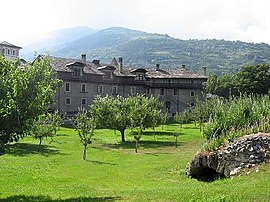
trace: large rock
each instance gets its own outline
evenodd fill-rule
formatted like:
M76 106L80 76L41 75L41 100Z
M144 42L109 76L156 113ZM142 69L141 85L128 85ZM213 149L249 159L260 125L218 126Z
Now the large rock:
M259 163L268 161L270 158L270 133L257 133L259 134L254 134L243 137L221 148L217 151L213 152L202 152L196 155L192 161L188 165L186 172L188 176L202 180L211 180L219 176L224 176L229 177L238 174L242 168L249 168L254 166Z

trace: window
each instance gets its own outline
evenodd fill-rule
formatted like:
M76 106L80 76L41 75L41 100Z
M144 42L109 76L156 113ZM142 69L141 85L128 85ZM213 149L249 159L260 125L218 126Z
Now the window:
M15 50L12 50L12 55L15 55Z
M19 56L19 52L20 51L16 50L16 55Z
M105 72L104 73L103 78L106 79L112 79L113 77L112 76L112 72L111 71L107 71Z
M86 93L86 85L87 84L83 83L81 85L81 91L82 93Z
M190 81L190 84L194 84L194 80L192 78Z
M86 105L87 103L87 99L85 98L81 98L81 105Z
M136 74L136 76L135 80L144 80L145 78L144 74L140 73L138 74Z
M132 86L131 89L131 95L135 95L136 93L136 87Z
M98 88L98 94L103 94L103 85L99 85Z
M195 97L195 91L190 91L190 97Z
M164 88L160 89L160 95L164 95L165 94L165 90L163 89Z
M7 53L9 56L10 52L10 49L7 49Z
M177 89L173 89L173 95L177 95Z
M112 94L115 95L117 94L117 86L113 86L112 89Z
M71 105L71 98L66 98L65 101L66 106L67 105Z
M81 76L81 69L76 68L74 69L73 70L73 76Z
M65 82L65 92L70 92L70 83L69 82Z
M146 94L150 95L148 94L150 94L150 89L148 87L146 90Z

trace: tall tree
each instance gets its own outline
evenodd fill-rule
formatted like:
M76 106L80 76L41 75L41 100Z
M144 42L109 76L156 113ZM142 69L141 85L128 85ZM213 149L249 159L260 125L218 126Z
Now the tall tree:
M16 141L21 137L22 137L31 129L33 121L40 115L45 113L49 104L53 103L57 87L58 87L60 82L55 78L55 74L50 65L50 60L46 56L38 59L31 64L29 63L20 68L19 61L8 61L0 56L0 75L1 79L0 84L0 141L3 143L7 143L12 141Z
M270 88L270 65L264 64L260 64L256 65L251 65L243 66L237 77L237 86L240 92L250 94L266 94L269 92Z
M223 74L219 76L215 75L216 74L211 74L208 78L207 82L205 83L204 90L207 93L209 93L223 97L228 98L232 95L239 95L238 89L236 87L236 75L227 74Z

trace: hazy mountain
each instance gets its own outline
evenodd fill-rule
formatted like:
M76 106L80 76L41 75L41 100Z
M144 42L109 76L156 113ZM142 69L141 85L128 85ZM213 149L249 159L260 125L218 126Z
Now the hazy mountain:
M167 35L153 34L120 27L112 27L107 29L96 31L89 31L90 34L66 44L54 47L51 51L51 55L70 58L79 58L82 53L87 54L87 60L99 59L103 62L110 62L113 57L123 57L125 66L130 66L151 67L158 63L163 67L178 67L184 64L188 67L194 70L202 70L202 67L206 66L210 72L228 72L237 71L240 66L248 64L266 63L270 63L270 45L262 43L260 44L240 42L241 41L209 40L182 40L171 37Z
M34 41L29 45L24 46L22 50L21 51L21 57L29 60L30 58L31 60L34 55L35 51L40 54L45 52L47 51L51 52L51 53L56 51L59 49L63 48L70 43L81 38L91 34L97 31L93 29L85 26L79 26L81 27L76 27L63 29L51 32L44 33L40 33L40 35L39 36L35 36L36 40Z

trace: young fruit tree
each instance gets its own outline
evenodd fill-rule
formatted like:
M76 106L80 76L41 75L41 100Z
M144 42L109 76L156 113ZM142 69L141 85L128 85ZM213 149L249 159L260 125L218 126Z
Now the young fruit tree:
M122 142L125 142L125 130L129 127L130 123L129 115L130 107L129 102L128 104L127 99L120 96L115 97L105 96L106 97L97 96L91 106L91 112L93 116L97 122L99 128L106 128L119 131L121 134L121 138Z
M86 158L86 156L87 146L91 144L92 142L92 137L93 137L96 126L95 118L91 117L90 112L84 109L85 108L80 108L79 113L76 115L74 124L80 138L80 140L84 148L83 153L83 160L87 159Z
M39 140L39 147L42 143L43 138L50 136L52 136L53 130L53 129L52 125L50 121L46 115L40 115L37 120L33 122L32 133L32 135L34 138Z
M58 115L58 111L57 111L53 113L48 113L47 116L48 122L49 122L51 126L52 132L50 133L51 141L53 141L53 136L56 136L56 133L58 129L59 129L62 124L62 120L59 114Z
M139 95L135 97L130 97L129 96L128 101L132 107L131 106L129 114L131 126L130 124L131 130L135 129L138 131L133 133L133 134L135 141L135 151L137 154L138 143L142 136L144 130L149 127L153 128L155 134L155 128L160 121L161 123L161 113L162 103L155 98L153 97L147 97L140 95Z

